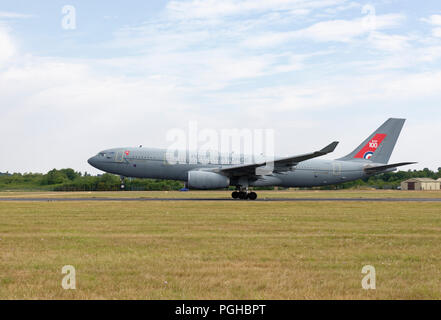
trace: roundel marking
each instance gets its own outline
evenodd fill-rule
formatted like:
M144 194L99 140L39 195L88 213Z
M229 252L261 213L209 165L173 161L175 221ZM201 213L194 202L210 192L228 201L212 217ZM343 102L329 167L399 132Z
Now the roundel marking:
M367 160L368 160L373 156L373 152L370 151L365 153L363 158Z

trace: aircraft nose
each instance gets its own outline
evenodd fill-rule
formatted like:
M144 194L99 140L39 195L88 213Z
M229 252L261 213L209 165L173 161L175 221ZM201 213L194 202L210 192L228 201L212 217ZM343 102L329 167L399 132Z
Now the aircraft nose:
M89 158L87 161L91 166L96 167L97 162L96 157L96 156Z

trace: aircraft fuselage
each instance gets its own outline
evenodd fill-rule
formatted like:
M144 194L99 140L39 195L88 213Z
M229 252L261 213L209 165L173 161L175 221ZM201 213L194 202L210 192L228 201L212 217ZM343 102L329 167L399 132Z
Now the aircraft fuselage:
M213 160L201 159L186 157L173 163L167 160L167 150L152 148L116 148L102 151L87 161L96 168L106 172L126 177L160 179L187 181L189 171L200 170L213 170L225 168L247 163L245 156L239 156L235 160L231 154L222 156ZM342 183L370 176L363 171L367 165L375 165L374 163L362 160L347 161L318 159L310 159L299 163L290 170L278 173L274 172L259 176L248 181L248 186L271 186L294 187L304 187L321 186ZM230 185L237 186L239 178L230 177Z

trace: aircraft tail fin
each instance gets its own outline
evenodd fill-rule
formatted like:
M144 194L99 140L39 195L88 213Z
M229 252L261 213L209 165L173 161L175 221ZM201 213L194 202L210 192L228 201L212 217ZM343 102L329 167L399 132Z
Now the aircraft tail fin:
M347 161L359 159L369 160L373 162L387 164L389 160L398 138L405 121L405 119L390 118L357 147L354 151L339 160Z

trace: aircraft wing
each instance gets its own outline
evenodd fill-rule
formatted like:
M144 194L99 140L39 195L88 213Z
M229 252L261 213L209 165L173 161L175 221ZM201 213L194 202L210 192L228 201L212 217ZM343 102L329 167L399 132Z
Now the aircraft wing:
M402 162L404 163L399 163L386 165L378 166L368 166L364 168L364 171L368 174L373 174L380 173L386 170L391 169L402 166L414 164L417 162Z
M296 165L300 162L310 159L322 156L329 153L333 152L338 144L336 140L321 150L306 154L283 158L277 159L270 162L266 162L251 164L234 166L226 168L220 169L220 173L221 172L234 176L251 175L256 175L256 168L265 166L273 164L274 172L278 172L289 171L292 167Z

